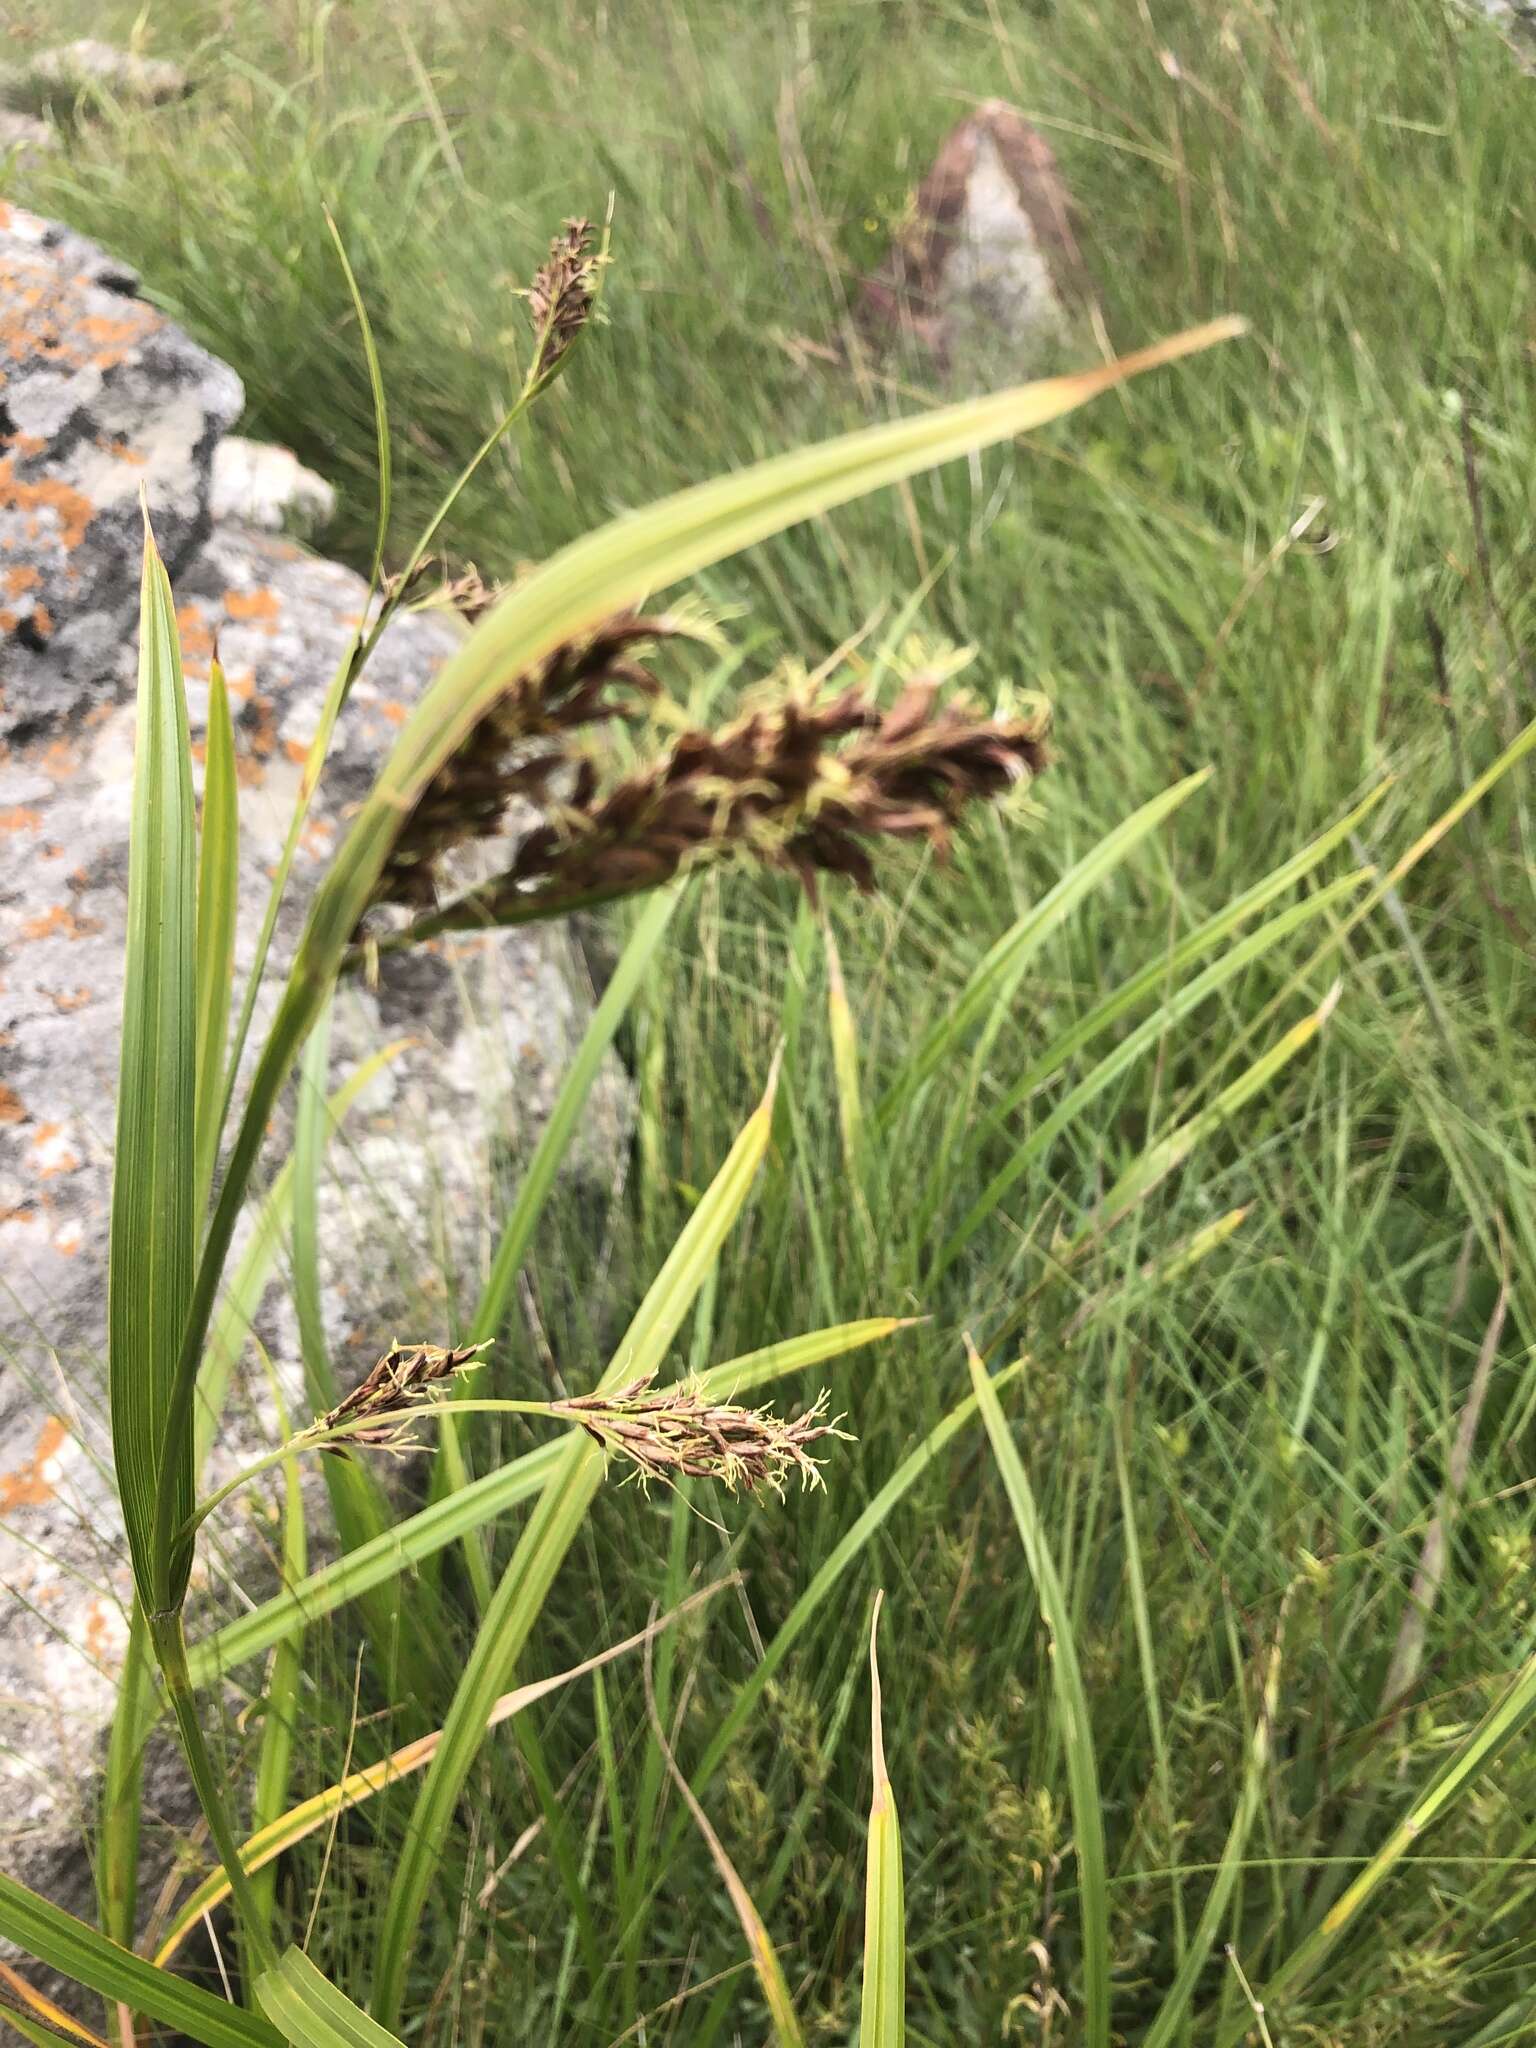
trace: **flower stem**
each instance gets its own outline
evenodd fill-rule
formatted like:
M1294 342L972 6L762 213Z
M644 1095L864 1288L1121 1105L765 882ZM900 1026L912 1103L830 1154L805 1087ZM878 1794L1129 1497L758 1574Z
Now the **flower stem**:
M165 1683L190 1775L218 1857L229 1877L241 1937L256 1972L275 1966L278 1958L268 1922L255 1897L241 1861L239 1840L231 1821L219 1779L203 1733L188 1666L181 1608L150 1616L151 1640Z
M331 1428L302 1430L280 1447L261 1456L201 1500L176 1534L177 1544L189 1542L203 1521L220 1505L246 1484L294 1456L346 1447L348 1440L362 1433L471 1412L492 1412L539 1416L558 1421L571 1419L558 1405L539 1401L470 1398L453 1400L451 1406L426 1403L378 1414L360 1416Z

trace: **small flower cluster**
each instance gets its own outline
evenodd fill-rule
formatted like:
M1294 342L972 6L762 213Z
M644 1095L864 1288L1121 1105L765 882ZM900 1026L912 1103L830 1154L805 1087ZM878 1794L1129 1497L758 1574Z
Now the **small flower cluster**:
M823 1485L818 1461L809 1455L809 1445L825 1439L852 1440L827 1415L826 1393L801 1415L782 1419L769 1410L711 1401L696 1382L656 1388L651 1374L613 1390L551 1403L551 1413L579 1422L607 1453L627 1461L642 1487L657 1479L668 1485L683 1477L714 1478L734 1491L754 1492L764 1487L782 1497L786 1478L797 1473L804 1488Z
M336 1455L344 1455L349 1445L395 1451L414 1448L405 1411L430 1405L441 1393L444 1383L475 1363L487 1345L447 1348L426 1344L403 1346L395 1343L376 1363L360 1383L304 1433L320 1437L345 1426L347 1433L343 1441L323 1447ZM391 1418L372 1427L370 1417Z
M552 376L590 318L594 307L599 267L604 258L592 251L592 224L584 218L572 218L552 241L548 260L540 267L525 295L536 336L536 354L527 379L531 386L546 382Z

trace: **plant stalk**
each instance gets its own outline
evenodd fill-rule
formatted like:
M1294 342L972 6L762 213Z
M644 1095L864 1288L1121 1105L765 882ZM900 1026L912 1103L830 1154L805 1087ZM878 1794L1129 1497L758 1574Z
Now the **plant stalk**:
M269 1929L240 1858L240 1845L202 1729L188 1665L181 1607L149 1616L150 1638L165 1684L192 1781L218 1857L229 1875L240 1935L258 1974L275 1966L279 1958Z

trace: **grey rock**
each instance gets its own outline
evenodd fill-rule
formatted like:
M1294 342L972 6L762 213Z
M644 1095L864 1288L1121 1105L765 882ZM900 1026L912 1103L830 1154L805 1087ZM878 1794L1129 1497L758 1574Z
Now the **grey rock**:
M212 468L212 516L216 521L246 524L268 532L288 532L302 538L311 538L335 516L336 496L333 486L303 464L285 447L228 434L215 449Z
M139 297L136 276L85 239L17 208L0 208L0 716L9 724L49 725L80 711L85 697L102 704L111 688L110 650L136 615L141 534L140 493L146 494L167 568L174 577L209 532L210 471L215 444L243 409L241 380Z
M1010 381L1041 369L1071 336L1089 292L1068 195L1052 152L1042 136L1005 102L995 100L984 103L948 134L916 196L912 221L897 238L882 267L864 284L860 304L864 329L877 345L905 339L957 380L975 383Z
M77 97L94 90L140 105L159 104L183 96L188 89L187 77L179 66L167 60L150 58L97 38L81 38L45 50L28 62L24 75L34 86Z
M87 1858L104 1735L124 1646L130 1581L110 1475L104 1363L107 1226L118 1059L134 721L135 646L119 597L138 552L134 519L85 519L67 563L34 553L61 608L41 649L0 644L0 1465L0 1866L77 1910L90 1910ZM501 1214L506 1160L522 1155L542 1125L591 1006L584 964L567 929L541 926L385 959L376 986L345 984L334 1009L331 1086L385 1042L407 1039L331 1141L322 1195L323 1304L338 1377L349 1384L393 1338L440 1338L479 1289ZM214 638L231 690L241 791L239 972L250 969L264 897L329 682L365 610L366 588L352 571L245 526L203 526L167 503L155 524L182 534L175 583L195 753L201 757ZM350 695L300 846L257 1017L269 1016L313 890L413 702L461 634L449 615L398 617ZM151 343L140 345L137 431L152 450L166 431L152 404L154 375L185 448L188 357L198 359L199 418L217 419L206 392L237 393L236 381L158 319ZM253 1512L232 1510L200 1551L198 1597L217 1603L229 1586L260 1596L268 1567ZM573 1169L608 1184L623 1167L630 1116L629 1083L611 1059L595 1086ZM272 1417L261 1376L239 1379L205 1479L233 1469L271 1439ZM258 1319L291 1398L298 1403L295 1330L280 1287L272 1287ZM58 265L66 295L98 251L47 230L22 245ZM70 634L75 600L112 622L90 662ZM13 327L7 366L13 388L39 393ZM286 1102L267 1150L268 1174L282 1162L292 1129ZM184 456L189 488L207 490L207 461ZM52 479L40 454L27 475L40 488ZM52 288L38 280L43 320Z

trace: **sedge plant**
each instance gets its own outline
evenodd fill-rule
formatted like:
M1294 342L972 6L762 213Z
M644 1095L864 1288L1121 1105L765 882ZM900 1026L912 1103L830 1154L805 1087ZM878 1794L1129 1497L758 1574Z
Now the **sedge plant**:
M213 2044L387 2042L403 2018L405 1971L438 1847L551 1584L614 1454L648 1478L813 1475L807 1446L832 1432L819 1403L785 1423L739 1402L750 1386L889 1333L894 1321L832 1328L670 1390L655 1385L668 1349L750 1194L774 1124L774 1079L663 1264L593 1394L538 1408L567 1438L524 1462L518 1485L450 1487L438 1525L463 1538L518 1497L531 1509L424 1766L413 1827L384 1911L369 2017L293 1946L280 1954L205 1731L198 1687L216 1667L187 1641L186 1610L199 1527L223 1493L197 1501L208 1377L227 1385L231 1343L219 1310L228 1288L260 1289L229 1257L273 1114L344 975L367 971L381 949L556 916L666 886L728 856L873 885L880 841L915 836L941 849L967 809L1027 781L1043 760L1040 716L989 716L921 679L886 709L864 690L783 693L715 731L687 729L649 763L615 774L590 749L592 729L653 687L633 647L670 629L637 609L656 593L799 521L1055 418L1126 379L1233 335L1237 323L1217 322L1119 360L806 447L628 514L558 552L504 594L458 593L474 624L421 696L315 895L271 1024L252 1045L256 1000L297 843L337 719L391 615L417 582L435 533L471 475L552 384L592 321L606 253L573 221L527 294L534 335L518 400L450 490L397 577L383 577L390 490L390 430L379 365L361 299L355 301L376 405L380 507L368 612L332 682L232 1027L238 804L227 693L214 682L200 822L173 597L146 515L123 1028L109 1270L109 1387L117 1482L137 1598L109 1775L102 1937L7 1878L0 1885L0 1931L113 2002ZM162 1689L234 1908L251 2010L241 2013L131 1957L136 1771L157 1688ZM476 1347L389 1348L373 1376L277 1453L284 1467L309 1448L351 1467L352 1443L386 1447L425 1412L419 1396L473 1364ZM526 835L506 871L456 890L452 862L530 793L546 799L548 821ZM353 1594L371 1542L398 1539L362 1512L344 1538Z

